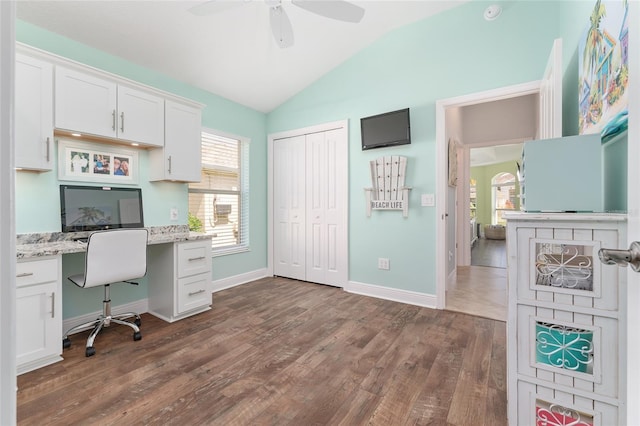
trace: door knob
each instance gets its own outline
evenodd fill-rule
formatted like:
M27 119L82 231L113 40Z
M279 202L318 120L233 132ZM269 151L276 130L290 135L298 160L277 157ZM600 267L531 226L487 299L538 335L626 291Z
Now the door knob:
M598 253L601 262L608 265L617 265L623 267L629 265L636 272L640 272L640 242L635 241L630 244L629 250L605 249L600 249Z

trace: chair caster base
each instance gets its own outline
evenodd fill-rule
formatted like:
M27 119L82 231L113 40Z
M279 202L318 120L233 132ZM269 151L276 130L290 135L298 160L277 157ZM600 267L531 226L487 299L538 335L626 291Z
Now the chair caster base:
M67 336L65 339L64 337L62 344L63 342L63 349L67 349L71 347L71 342L69 338Z
M91 346L92 347L86 347L85 354L86 358L87 357L93 356L96 352L95 348Z
M136 318L134 322L139 328L141 325L141 320L140 318Z
M134 332L133 336L133 340L136 341L138 341L142 339L141 332Z

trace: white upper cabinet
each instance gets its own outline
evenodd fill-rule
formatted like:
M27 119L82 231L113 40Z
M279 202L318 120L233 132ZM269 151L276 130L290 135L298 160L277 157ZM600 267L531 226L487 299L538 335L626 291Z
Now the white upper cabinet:
M118 134L118 138L142 143L153 146L162 146L164 141L164 99L160 97L125 86L118 86L118 119L117 117L118 127L116 130Z
M47 171L52 169L54 144L53 133L53 67L51 63L20 54L16 54L15 97L15 164L18 168L41 171Z
M193 182L200 182L201 170L201 109L171 101L165 100L165 139L164 148L151 150L149 154L150 162L149 176L151 181L162 180Z
M151 146L163 146L164 108L164 99L158 96L128 87L119 85L115 82L97 76L56 65L55 74L55 127L59 129L125 140Z

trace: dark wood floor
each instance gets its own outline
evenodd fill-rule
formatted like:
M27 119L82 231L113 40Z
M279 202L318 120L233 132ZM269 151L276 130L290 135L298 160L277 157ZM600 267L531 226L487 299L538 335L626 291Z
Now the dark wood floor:
M427 425L506 425L506 398L505 323L453 312L440 311L351 294L331 287L278 278L267 278L213 294L214 306L211 311L171 324L144 313L142 341L133 342L129 331L114 325L96 340L97 355L85 359L82 335L72 336L72 348L65 350L64 361L18 377L18 420L20 425L68 424L257 425Z
M502 268L507 268L506 240L495 240L483 238L479 238L474 244L471 250L471 266L482 266Z

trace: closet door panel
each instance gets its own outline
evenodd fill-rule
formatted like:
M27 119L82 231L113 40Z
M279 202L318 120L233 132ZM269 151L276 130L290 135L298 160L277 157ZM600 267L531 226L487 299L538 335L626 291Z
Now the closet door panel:
M306 279L305 270L305 243L306 239L305 224L305 136L298 136L274 141L274 259L274 274L302 280Z
M314 282L328 284L326 277L326 270L327 256L326 249L327 245L325 216L326 204L327 178L328 174L325 140L325 132L306 135L306 142L307 153L306 158L306 168L308 175L306 189L308 195L306 207L307 221L309 231L307 241L307 280Z
M347 157L348 153L346 139L341 134L342 129L338 129L319 133L307 135L307 171L308 175L307 192L307 221L310 236L307 240L307 279L314 282L343 287L347 280L346 226L347 192Z

